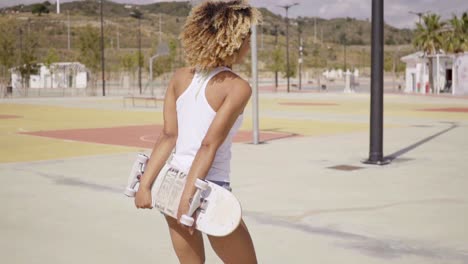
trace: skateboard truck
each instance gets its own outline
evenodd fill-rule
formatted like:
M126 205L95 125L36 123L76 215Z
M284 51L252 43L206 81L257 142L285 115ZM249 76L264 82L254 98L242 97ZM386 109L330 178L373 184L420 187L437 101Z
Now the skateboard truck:
M144 172L146 165L147 162L149 158L146 154L139 153L137 157L137 159L133 165L128 181L127 185L125 189L124 194L130 197L134 197L138 189L138 186L140 179Z
M200 179L196 179L195 184L196 189L193 197L189 203L188 211L179 218L180 223L186 226L192 226L204 233L213 236L220 237L228 235L234 231L240 223L242 215L242 209L239 202L234 195L224 188L214 183ZM177 213L180 203L180 199L186 184L186 174L166 163L157 176L151 190L153 208L157 208L163 214L177 219ZM134 197L139 187L139 182L143 176L149 157L143 154L138 154L136 161L133 163L127 186L123 192L127 196Z
M204 210L206 207L206 203L201 194L209 188L209 184L205 181L200 179L196 179L195 186L197 189L191 202L190 205L188 213L181 216L180 222L185 225L187 226L191 226L193 225L195 221L193 217L192 217L197 209L198 209Z

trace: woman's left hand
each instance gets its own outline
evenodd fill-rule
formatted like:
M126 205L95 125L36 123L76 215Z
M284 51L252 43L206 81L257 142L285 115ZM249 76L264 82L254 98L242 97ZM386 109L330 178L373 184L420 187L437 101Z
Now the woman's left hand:
M187 215L189 211L191 198L186 197L182 196L179 206L177 216L177 221L181 226L186 228L188 232L192 235L194 232L196 223L194 222L195 223L191 226L187 226L181 223L180 220L183 214ZM194 217L195 219L195 213L190 217Z
M147 208L148 209L152 209L152 203L151 190L150 188L146 188L142 186L141 185L137 192L135 198L135 204L137 208L143 209Z

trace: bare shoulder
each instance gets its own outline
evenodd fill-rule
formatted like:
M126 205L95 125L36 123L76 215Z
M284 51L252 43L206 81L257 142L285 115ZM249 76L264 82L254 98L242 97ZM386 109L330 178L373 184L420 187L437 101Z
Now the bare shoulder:
M236 94L241 96L244 97L250 97L252 90L251 92L251 87L249 83L245 80L233 72L229 71L224 71L215 76L215 82L222 86L226 92L226 95L232 95Z
M170 89L171 88L175 90L176 97L183 93L184 90L188 87L191 82L193 78L194 72L193 68L188 67L184 67L182 68L178 68L174 73L171 79Z

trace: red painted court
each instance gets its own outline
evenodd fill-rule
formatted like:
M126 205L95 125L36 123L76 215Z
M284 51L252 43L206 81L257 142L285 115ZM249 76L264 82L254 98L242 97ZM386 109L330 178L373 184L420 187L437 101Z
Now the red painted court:
M461 113L468 113L468 108L464 107L452 107L448 108L435 108L417 109L420 111L437 112L444 112Z
M1 115L0 113L0 119L11 119L22 118L22 116L12 115Z
M278 104L282 105L293 106L336 106L339 104L333 103L322 103L304 102L279 102Z
M163 127L160 125L142 125L140 126L129 126L106 128L82 129L58 130L48 131L26 132L20 134L23 134L67 140L95 143L146 148L152 148ZM260 134L260 141L262 142L286 138L300 136L296 134L290 133L284 133L261 131ZM252 131L239 131L233 141L247 143L252 141Z

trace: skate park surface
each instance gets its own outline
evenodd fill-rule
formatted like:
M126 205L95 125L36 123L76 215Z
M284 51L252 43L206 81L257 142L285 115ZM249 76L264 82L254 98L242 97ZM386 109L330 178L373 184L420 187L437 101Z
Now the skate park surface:
M252 104L247 105L244 123L233 145L231 184L243 207L243 215L254 241L259 263L409 263L468 263L468 191L468 101L466 97L416 96L400 94L386 94L384 112L384 155L393 160L386 166L367 165L362 163L369 155L369 93L348 94L336 92L289 93L260 93L259 108L261 145L252 145ZM124 106L121 97L76 97L72 98L20 98L0 100L0 169L1 185L0 252L3 263L177 263L163 217L154 210L136 210L132 200L122 194L132 164L138 152L149 153L162 127L162 103L147 108L143 103L134 107ZM221 263L206 242L206 263Z

